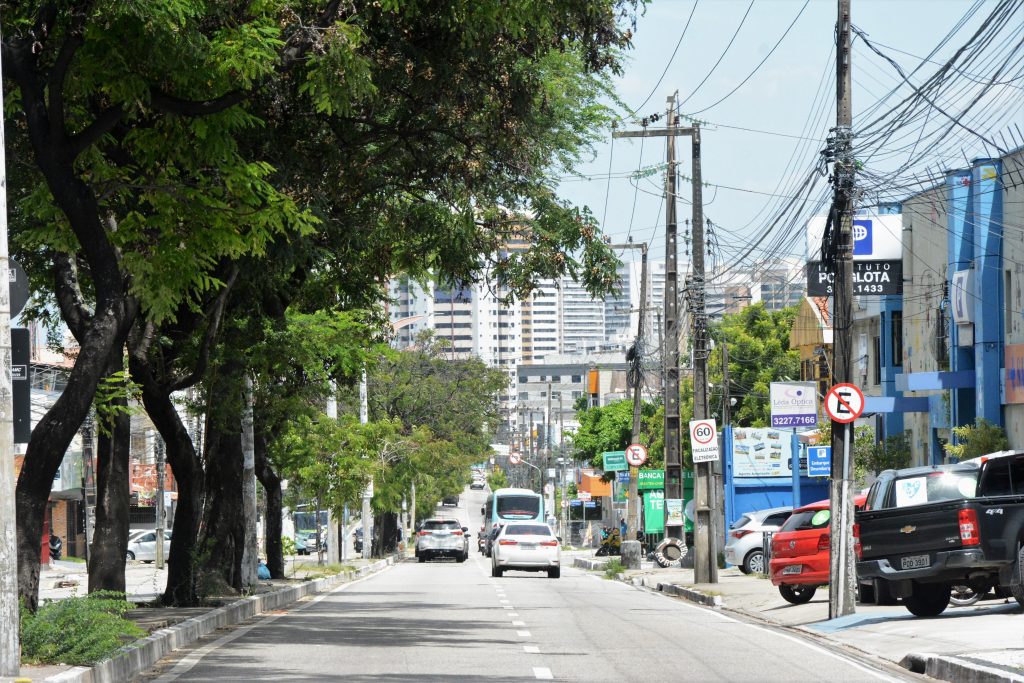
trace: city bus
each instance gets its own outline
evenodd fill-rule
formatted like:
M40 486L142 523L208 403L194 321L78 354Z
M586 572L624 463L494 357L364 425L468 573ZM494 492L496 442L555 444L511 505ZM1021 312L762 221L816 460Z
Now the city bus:
M534 521L545 522L545 517L543 496L531 490L519 488L504 488L496 490L489 495L481 509L484 525L488 530L497 524L503 524L509 521Z

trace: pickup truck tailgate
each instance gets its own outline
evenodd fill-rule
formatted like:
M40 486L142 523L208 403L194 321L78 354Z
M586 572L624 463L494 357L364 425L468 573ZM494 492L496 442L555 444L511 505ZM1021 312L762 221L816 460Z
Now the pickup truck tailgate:
M895 568L901 568L900 558L961 548L959 521L959 510L963 507L962 502L941 502L936 504L915 506L911 508L893 508L859 513L857 517L859 523L862 560L887 558Z

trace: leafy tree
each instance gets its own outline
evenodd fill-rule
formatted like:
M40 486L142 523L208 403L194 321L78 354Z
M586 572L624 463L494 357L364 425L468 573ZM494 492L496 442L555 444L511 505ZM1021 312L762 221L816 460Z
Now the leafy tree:
M1009 449L1009 443L1004 428L978 417L974 425L964 425L952 428L955 443L945 445L945 449L948 455L955 460L962 461L999 451Z
M603 467L602 454L607 451L623 451L632 441L633 400L619 400L604 406L587 408L577 413L580 426L572 436L572 443L579 457L590 462L592 467L599 468ZM644 403L641 408L641 427L644 440L648 443L653 443L653 433L644 430L652 427L653 418L657 412L654 404ZM657 453L649 448L651 458L647 467L654 467L663 461L663 453Z

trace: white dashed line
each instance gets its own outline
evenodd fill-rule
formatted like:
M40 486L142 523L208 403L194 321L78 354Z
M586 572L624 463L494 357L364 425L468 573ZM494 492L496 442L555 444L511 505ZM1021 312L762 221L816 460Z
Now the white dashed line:
M526 625L524 621L513 621L511 626L526 626Z
M511 618L516 618L520 616L518 615L520 614L512 612L514 613L510 613L507 615Z
M499 601L502 604L508 604L511 602L507 599L503 599Z
M543 667L533 667L533 671L536 679L541 680L553 680L553 675L549 668Z
M530 631L523 630L519 630L518 632L517 630L517 635L521 637L530 637L531 635Z
M539 654L539 646L525 645L524 650L525 653L534 654Z
M510 610L514 609L514 607L510 605L502 605L503 609Z

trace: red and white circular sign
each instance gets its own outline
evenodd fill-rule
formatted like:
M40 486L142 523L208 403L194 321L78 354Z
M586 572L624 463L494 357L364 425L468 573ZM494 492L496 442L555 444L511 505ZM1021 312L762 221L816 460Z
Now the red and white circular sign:
M844 424L850 423L856 420L864 412L865 400L863 393L857 386L847 383L840 383L832 387L825 396L825 410L833 421Z
M639 467L643 465L648 460L648 452L646 447L641 444L634 443L628 446L625 452L625 459L630 466Z
M514 465L521 463L522 459L519 453L514 452L509 455L509 462Z

